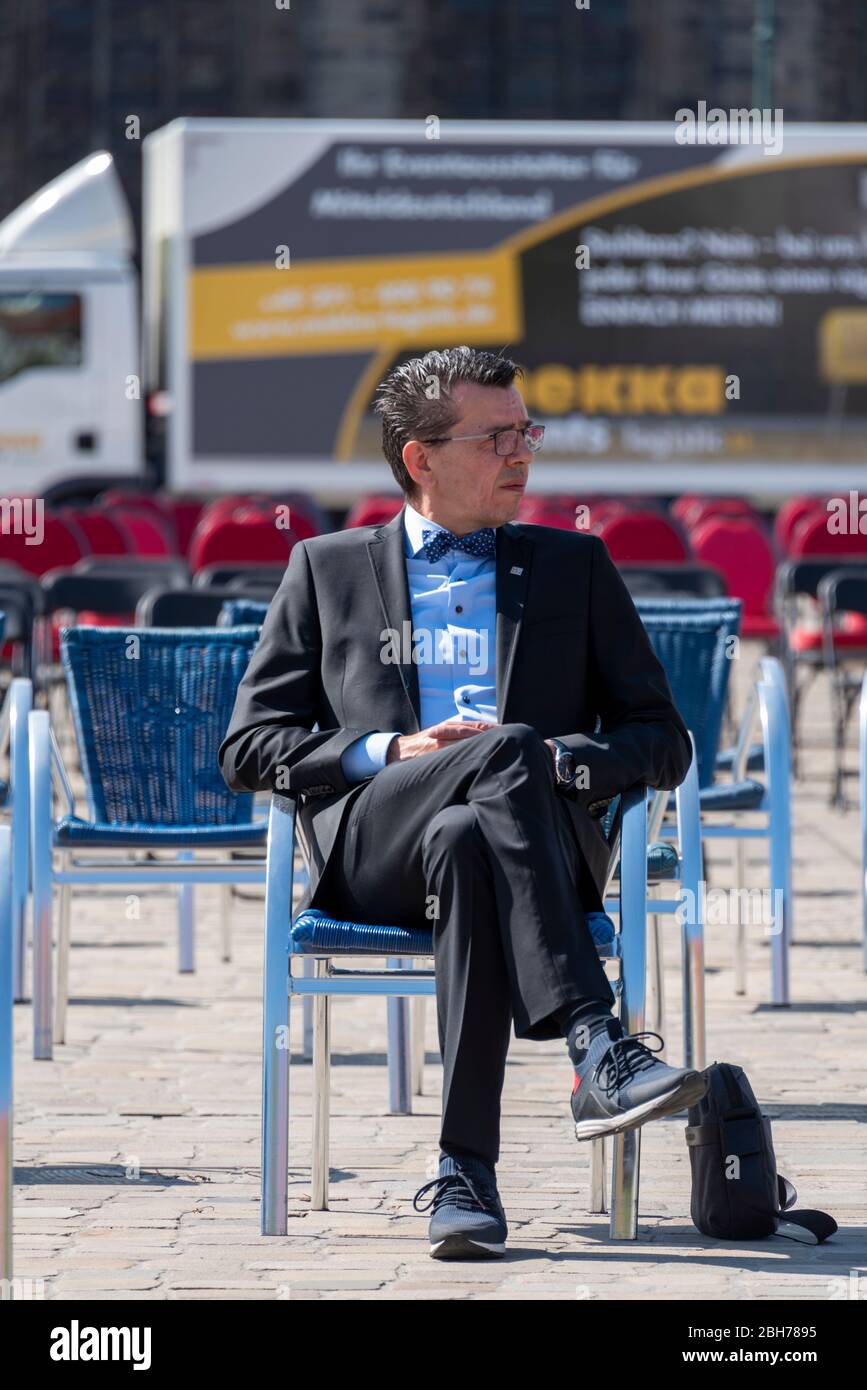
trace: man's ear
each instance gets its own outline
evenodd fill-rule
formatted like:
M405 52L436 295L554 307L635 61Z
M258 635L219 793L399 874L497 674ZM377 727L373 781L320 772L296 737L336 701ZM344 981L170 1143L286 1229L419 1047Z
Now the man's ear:
M417 487L424 478L430 475L429 457L427 447L419 440L409 440L402 448L402 459L407 471Z

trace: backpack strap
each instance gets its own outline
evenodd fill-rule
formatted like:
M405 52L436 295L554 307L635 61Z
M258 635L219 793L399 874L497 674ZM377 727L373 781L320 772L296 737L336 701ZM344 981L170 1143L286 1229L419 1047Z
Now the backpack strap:
M689 1147L701 1146L713 1143L719 1145L719 1126L716 1122L692 1126L687 1126L685 1130L686 1142Z
M788 1179L777 1173L778 1190L780 1211L783 1212L789 1209L797 1199L797 1192L794 1186Z

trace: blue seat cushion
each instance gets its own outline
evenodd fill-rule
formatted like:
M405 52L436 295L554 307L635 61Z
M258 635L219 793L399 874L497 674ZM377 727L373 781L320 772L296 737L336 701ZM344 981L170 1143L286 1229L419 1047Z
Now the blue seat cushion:
M648 846L647 855L647 873L649 881L670 881L679 877L679 861L677 851L673 844L666 842L656 842ZM620 878L620 865L618 864L615 874L615 880Z
M700 789L700 811L742 811L760 809L766 792L765 785L751 778L738 781L720 782ZM676 807L675 793L671 794L667 809L673 812Z
M76 816L65 815L54 826L53 843L58 846L161 848L236 847L265 844L267 837L267 820L220 826L157 826L142 824L116 824L86 821Z
M292 950L302 954L370 954L394 956L434 956L433 929L364 924L338 919L312 907L298 914L291 928ZM605 912L588 912L586 918L600 956L619 955L617 935L612 919Z
M700 810L710 810L731 811L756 809L762 805L766 790L763 783L748 778L734 782L721 782L700 790Z

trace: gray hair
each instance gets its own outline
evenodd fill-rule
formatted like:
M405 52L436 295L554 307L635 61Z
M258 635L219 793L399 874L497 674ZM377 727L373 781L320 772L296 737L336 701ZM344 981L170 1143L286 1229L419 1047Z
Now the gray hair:
M458 420L459 412L449 394L454 386L463 383L495 387L509 387L521 373L521 368L511 359L486 350L461 346L430 351L423 356L409 359L394 367L377 389L374 409L381 416L383 453L402 492L411 500L416 496L416 486L402 460L402 450L409 440L435 438L447 432Z

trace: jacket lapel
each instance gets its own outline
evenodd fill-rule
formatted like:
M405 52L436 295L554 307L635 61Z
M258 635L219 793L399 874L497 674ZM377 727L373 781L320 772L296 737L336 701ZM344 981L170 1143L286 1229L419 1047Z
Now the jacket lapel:
M410 641L403 635L412 633L412 615L406 564L404 521L404 506L394 518L376 531L372 539L367 542L368 554L372 565L385 627L397 631L401 655L409 655ZM417 664L410 659L395 664L413 717L415 733L420 731L420 700Z
M505 717L509 686L522 620L531 564L532 544L510 523L505 523L496 529L496 663L497 719L499 723L509 722Z

